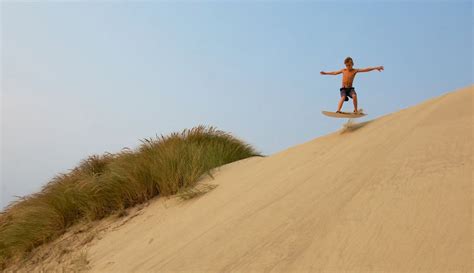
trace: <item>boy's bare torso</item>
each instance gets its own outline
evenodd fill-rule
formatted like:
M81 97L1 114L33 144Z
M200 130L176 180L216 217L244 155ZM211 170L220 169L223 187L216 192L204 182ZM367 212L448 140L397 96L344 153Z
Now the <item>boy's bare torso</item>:
M353 87L353 82L357 71L356 69L352 69L350 70L346 68L341 72L343 73L342 82L342 87L344 88L348 88Z

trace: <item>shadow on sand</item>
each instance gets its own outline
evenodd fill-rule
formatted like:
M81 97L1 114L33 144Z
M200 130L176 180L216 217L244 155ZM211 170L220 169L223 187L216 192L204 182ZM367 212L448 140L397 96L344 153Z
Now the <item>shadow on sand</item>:
M363 127L372 122L372 120L367 121L359 123L357 123L353 120L355 119L349 119L347 123L343 124L343 128L340 130L340 134L342 134L352 132L357 130Z

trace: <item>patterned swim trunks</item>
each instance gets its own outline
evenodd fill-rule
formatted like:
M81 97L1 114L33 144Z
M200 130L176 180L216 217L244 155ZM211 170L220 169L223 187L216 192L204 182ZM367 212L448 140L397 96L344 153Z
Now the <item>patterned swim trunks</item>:
M344 88L340 88L340 93L341 97L344 97L345 95L345 101L346 101L350 100L348 98L350 97L352 99L354 94L355 96L356 94L354 87L347 87L349 88L342 87Z

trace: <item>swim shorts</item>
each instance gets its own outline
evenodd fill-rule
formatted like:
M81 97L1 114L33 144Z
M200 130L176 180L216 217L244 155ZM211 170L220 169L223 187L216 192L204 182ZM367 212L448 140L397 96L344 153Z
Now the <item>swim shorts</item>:
M344 88L340 88L340 93L341 97L344 97L345 95L345 101L347 101L349 100L348 97L353 98L353 95L357 95L356 94L354 87Z

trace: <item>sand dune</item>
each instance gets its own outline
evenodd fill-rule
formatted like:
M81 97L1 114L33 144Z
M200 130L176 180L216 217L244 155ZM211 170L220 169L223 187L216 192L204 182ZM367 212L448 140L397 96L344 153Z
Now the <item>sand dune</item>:
M126 224L108 233L88 250L91 272L377 272L472 272L472 229L473 133L473 86L429 100L419 105L313 140L265 158L251 158L224 166L215 174L215 178L205 181L219 186L201 197L182 202L175 198L159 198Z

